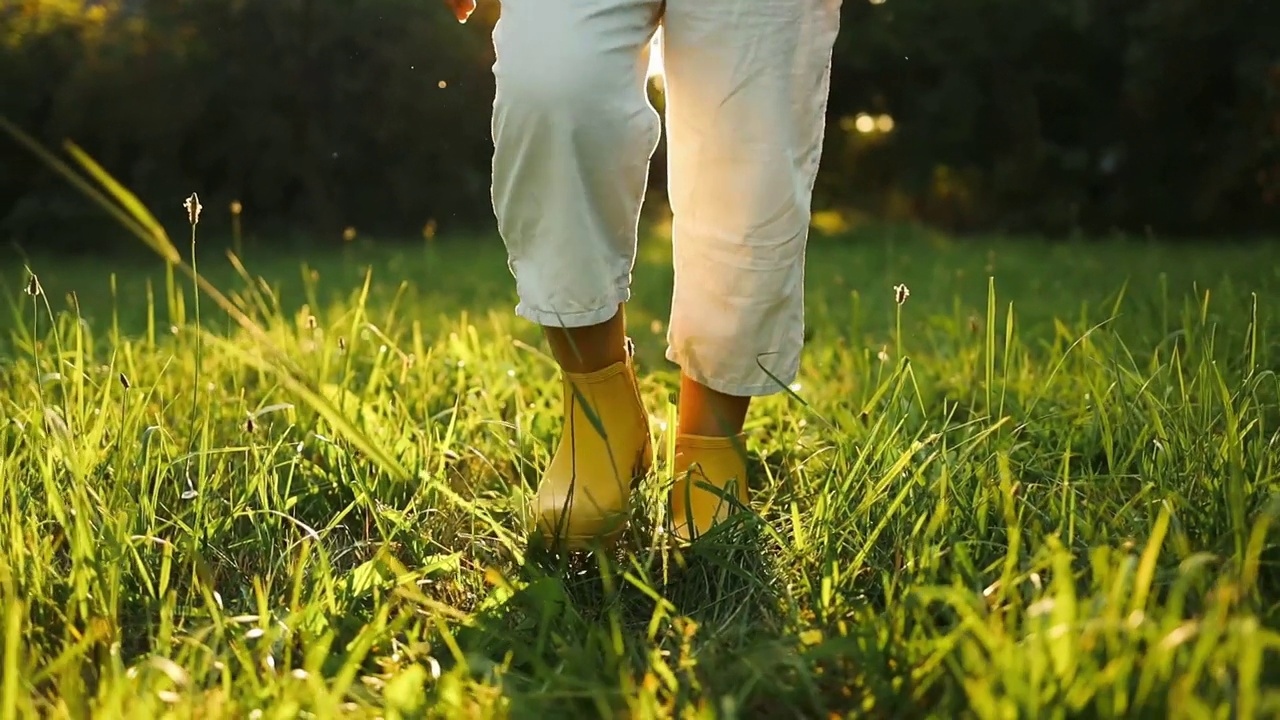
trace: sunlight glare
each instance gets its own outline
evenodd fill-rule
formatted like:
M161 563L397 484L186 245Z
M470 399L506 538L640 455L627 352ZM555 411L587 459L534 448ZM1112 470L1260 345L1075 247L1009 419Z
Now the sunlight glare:
M647 77L651 79L664 76L664 66L661 41L662 29L659 28L651 41L649 63Z

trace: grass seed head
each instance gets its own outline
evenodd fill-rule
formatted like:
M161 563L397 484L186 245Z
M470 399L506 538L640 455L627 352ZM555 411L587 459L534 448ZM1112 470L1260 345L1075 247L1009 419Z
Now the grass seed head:
M198 224L202 206L199 201L198 194L193 192L184 202L184 208L187 210L189 222L193 227Z

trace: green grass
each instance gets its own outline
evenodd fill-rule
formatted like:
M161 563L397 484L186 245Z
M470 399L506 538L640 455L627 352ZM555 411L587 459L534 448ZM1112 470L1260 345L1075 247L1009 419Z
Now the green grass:
M205 296L197 328L192 287L160 262L32 259L44 294L25 295L26 273L10 264L0 276L12 312L0 320L0 715L265 717L574 716L791 717L1273 717L1280 712L1280 576L1275 527L1280 428L1280 319L1275 308L1280 252L1268 245L1192 249L1133 242L1050 244L999 239L963 241L892 230L813 242L808 282L809 347L795 391L756 404L748 425L754 457L753 514L688 548L673 547L661 533L665 453L638 495L631 531L616 554L558 558L527 550L525 505L559 429L556 371L532 328L512 318L513 297L500 244L491 239L394 246L360 243L307 257L248 252L246 277L213 255L199 267L263 332L245 329ZM671 279L668 243L645 240L631 316L653 428L666 447L678 377L661 358ZM898 282L912 291L900 308L892 296Z

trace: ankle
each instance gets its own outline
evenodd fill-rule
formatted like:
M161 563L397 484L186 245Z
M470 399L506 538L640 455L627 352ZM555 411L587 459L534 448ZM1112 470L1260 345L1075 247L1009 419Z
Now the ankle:
M625 361L628 356L628 343L625 332L625 311L620 305L615 315L604 322L596 325L573 328L544 327L544 332L553 356L563 371L576 374L593 373Z
M682 375L678 429L678 435L711 438L732 438L741 435L751 398L730 395L716 391L694 380L687 375Z
M677 431L679 437L726 440L741 436L742 427L727 423L709 421L706 417L698 418L694 421L684 421L683 416L678 424Z
M624 344L620 344L616 347L612 346L592 348L582 351L578 354L570 354L566 355L558 353L553 354L562 372L578 375L585 375L598 373L626 361L627 357Z

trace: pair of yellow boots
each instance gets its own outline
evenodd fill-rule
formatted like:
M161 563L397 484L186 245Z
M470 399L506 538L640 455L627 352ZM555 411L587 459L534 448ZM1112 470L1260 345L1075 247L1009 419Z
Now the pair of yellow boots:
M563 373L564 399L564 426L558 446L537 490L535 513L539 532L562 548L573 550L618 539L628 519L632 486L649 471L654 457L647 416L639 392L630 352L627 360L590 374ZM669 496L669 511L676 537L687 542L704 533L735 510L729 497L747 505L746 466L742 437L712 437L681 435L676 438L674 464L676 480Z

